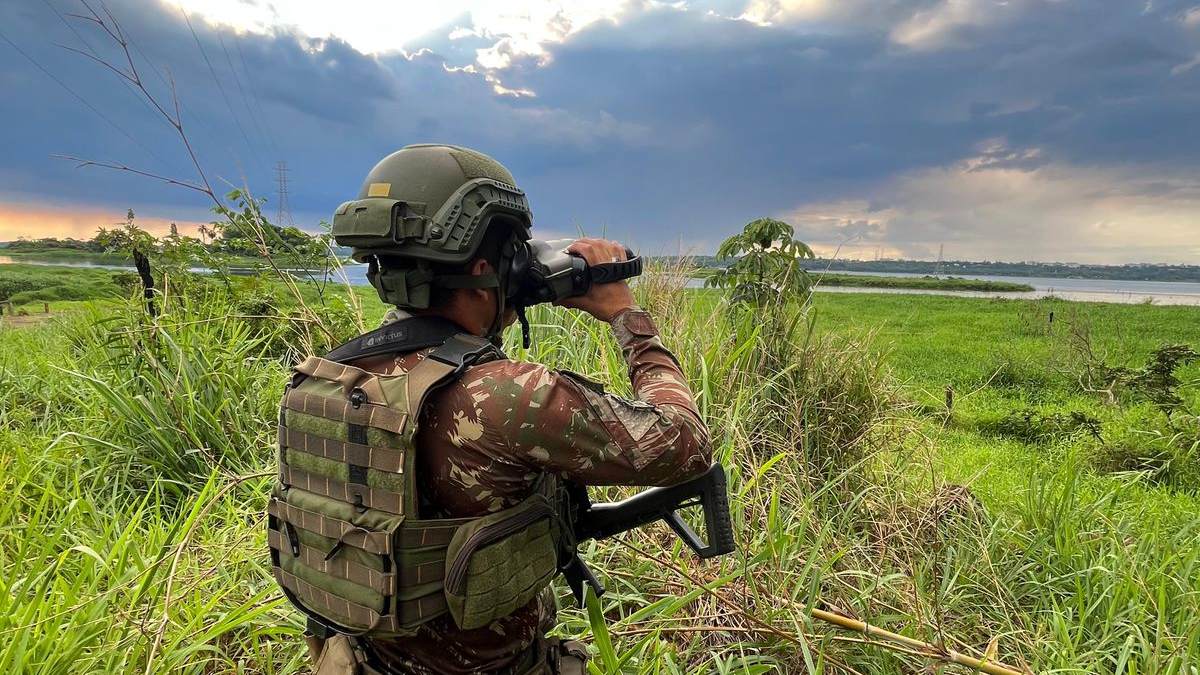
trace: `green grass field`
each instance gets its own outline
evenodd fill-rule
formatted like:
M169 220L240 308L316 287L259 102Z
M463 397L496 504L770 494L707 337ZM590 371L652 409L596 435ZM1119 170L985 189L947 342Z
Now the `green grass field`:
M1191 446L1173 448L1162 440L1172 434L1165 429L1165 416L1147 401L1121 397L1111 402L1106 396L1080 391L1081 341L1085 339L1096 358L1114 366L1141 367L1162 344L1187 344L1200 349L1200 308L1117 304L969 299L938 296L844 294L816 297L817 326L826 331L867 333L914 401L935 414L925 415L927 429L938 440L940 469L947 479L966 482L998 504L1016 493L1033 466L1044 472L1065 461L1078 461L1089 474L1107 478L1114 474L1123 483L1137 477L1145 487L1145 505L1161 516L1191 518L1197 504L1192 494L1199 475L1194 468L1200 448ZM1081 413L1100 423L1098 434L1042 434L1018 416L1028 412L1033 426L1048 416ZM1185 414L1181 416L1186 441L1200 438L1195 415L1200 408L1200 362L1179 368L1184 411L1191 410L1190 436ZM1174 465L1160 466L1149 460L1138 467L1135 463L1175 449ZM953 414L944 417L946 388L954 390ZM1140 476L1122 469L1141 468Z
M934 673L932 655L888 650L809 619L812 606L834 607L888 629L980 657L993 646L1000 661L1044 673L1192 673L1200 647L1200 577L1194 471L1200 440L1200 363L1176 368L1170 417L1138 375L1163 343L1200 345L1200 309L872 294L818 294L807 318L788 331L787 315L731 313L717 292L689 292L661 279L638 289L688 373L714 435L715 453L727 465L739 552L718 561L699 562L660 526L585 548L585 557L610 589L597 608L603 624L572 606L563 587L559 634L584 637L592 646L592 673ZM263 510L271 479L273 426L287 365L309 348L320 349L378 320L383 306L362 288L354 296L251 279L229 283L181 277L173 282L153 321L134 297L59 303L49 323L0 330L0 489L10 498L0 503L0 671L30 673L304 673L299 617L281 597L267 568ZM535 346L509 352L599 378L627 394L621 356L603 326L564 311L539 307L533 314ZM1118 366L1128 368L1127 385L1100 392L1097 385ZM596 499L628 493L607 488Z

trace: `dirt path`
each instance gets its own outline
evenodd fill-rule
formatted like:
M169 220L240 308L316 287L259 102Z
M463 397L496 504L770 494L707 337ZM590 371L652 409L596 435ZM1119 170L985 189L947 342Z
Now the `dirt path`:
M8 315L0 316L0 329L9 328L23 328L41 324L60 315L60 313L52 312L50 313L41 313L25 315Z

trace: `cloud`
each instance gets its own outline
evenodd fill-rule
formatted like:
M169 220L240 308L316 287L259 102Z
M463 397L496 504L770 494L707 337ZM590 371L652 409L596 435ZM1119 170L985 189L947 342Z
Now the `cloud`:
M950 166L906 172L871 190L871 199L849 199L832 203L802 204L781 215L800 225L799 232L826 248L848 242L868 252L883 243L907 257L928 257L944 244L949 257L1015 260L1073 260L1083 262L1109 262L1119 250L1121 260L1194 262L1200 240L1200 180L1154 166L1103 169L1050 163L993 162L991 156L1022 157L1025 153L992 145L983 153Z
M1036 3L1026 0L941 0L931 6L919 9L892 29L890 36L893 42L915 50L933 50L953 46L966 46L970 44L967 35L972 29L988 28L995 29L1011 23Z
M275 161L287 160L290 201L299 222L309 228L355 191L376 160L408 142L448 142L479 148L507 164L531 198L539 231L603 231L653 248L707 250L755 216L789 213L812 240L918 253L944 239L962 256L1003 254L997 227L1078 232L1079 223L1108 222L1100 237L1075 237L1081 256L1122 260L1154 253L1176 257L1185 246L1167 247L1166 237L1195 236L1186 227L1190 196L1178 177L1200 175L1200 105L1191 61L1200 50L1200 36L1188 5L1105 5L1037 0L694 0L685 4L637 0L485 4L450 1L405 16L406 2L377 7L371 31L408 19L389 48L338 24L286 13L301 5L231 0L191 16L195 37L177 6L143 0L108 0L136 46L135 58L153 91L167 95L167 72L177 84L187 130L202 163L219 189L246 183L275 210ZM193 170L173 131L125 86L88 59L54 45L67 44L115 56L92 27L58 17L49 7L75 11L74 0L0 4L0 30L75 93L69 93L1 41L0 82L11 96L0 97L0 200L122 213L129 203L154 216L203 219L208 205L194 195L128 175L82 170L50 157L56 152L121 162L188 178ZM1047 255L1069 258L1071 240L1048 238L1038 244ZM1153 247L1140 247L1134 235L1150 231ZM254 24L240 31L221 22ZM105 117L80 104L77 93Z
M1170 72L1172 76L1182 75L1190 71L1197 66L1200 65L1200 53L1198 53L1190 59L1182 63L1180 63L1172 67Z
M1200 27L1200 6L1196 6L1188 9L1182 15L1181 20L1184 25L1193 28Z

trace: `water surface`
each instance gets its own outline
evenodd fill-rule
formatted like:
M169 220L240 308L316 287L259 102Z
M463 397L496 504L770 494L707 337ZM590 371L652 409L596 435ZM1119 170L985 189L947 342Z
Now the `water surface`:
M1148 303L1166 305L1189 305L1200 306L1200 282L1142 281L1028 277L956 274L960 278L1028 284L1036 290L1025 292L962 291L957 290L880 288L817 286L817 291L836 293L880 293L942 295L990 298L1038 299L1052 296L1067 300L1097 302L1130 303ZM0 265L17 264L113 269L131 269L126 265L104 264L86 261L62 261L30 260L26 258L0 255ZM344 268L347 280L354 285L367 285L366 265L352 264ZM895 277L921 277L925 275L910 273L860 272L839 271L835 274ZM691 287L703 286L702 280L693 280L687 284ZM312 274L295 269L296 275L306 277ZM812 272L818 281L821 273ZM208 270L196 269L200 273Z

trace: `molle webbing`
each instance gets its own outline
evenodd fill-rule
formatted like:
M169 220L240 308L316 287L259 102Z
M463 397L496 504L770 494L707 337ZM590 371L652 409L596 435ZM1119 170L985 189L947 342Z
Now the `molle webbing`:
M403 451L391 448L373 447L365 444L344 442L285 427L279 427L279 446L343 463L368 467L381 471L386 471L403 474L404 455Z
M282 484L334 499L370 509L375 509L397 514L403 514L403 495L394 491L374 489L364 483L344 482L328 476L313 473L281 463L279 469L279 476Z
M272 497L268 507L268 513L287 524L337 540L375 554L391 556L393 550L391 539L384 532L373 532L348 522L295 507Z
M373 632L391 634L404 634L409 628L446 613L446 600L440 593L430 595L411 601L400 602L395 608L394 613L382 614L370 608L350 601L319 587L309 583L276 567L274 571L278 583L294 597L300 599L305 607L316 612L324 618L333 618L343 625L354 625L371 627L360 633Z
M388 430L405 429L409 414L380 405L364 404L356 407L350 400L340 400L329 397L311 394L293 389L285 395L283 407L317 417L337 420L351 424L374 427Z
M394 349L406 340L432 340L440 334L445 342L401 375L380 375L328 359L310 358L300 364L282 402L278 435L280 488L270 503L268 541L275 575L290 600L311 617L342 633L382 636L409 634L419 625L448 611L444 585L447 548L458 530L473 519L418 519L413 449L414 423L429 392L456 378L468 365L500 354L489 342L472 336L445 334L452 326L448 321L402 321L363 336L333 351L338 360L352 360Z
M394 592L395 574L381 572L372 568L341 557L330 560L326 559L327 552L318 550L300 541L296 546L299 560L303 565L321 572L368 587L383 595L389 595ZM291 551L291 542L286 541L286 536L277 530L268 530L268 543L270 548L279 551Z

